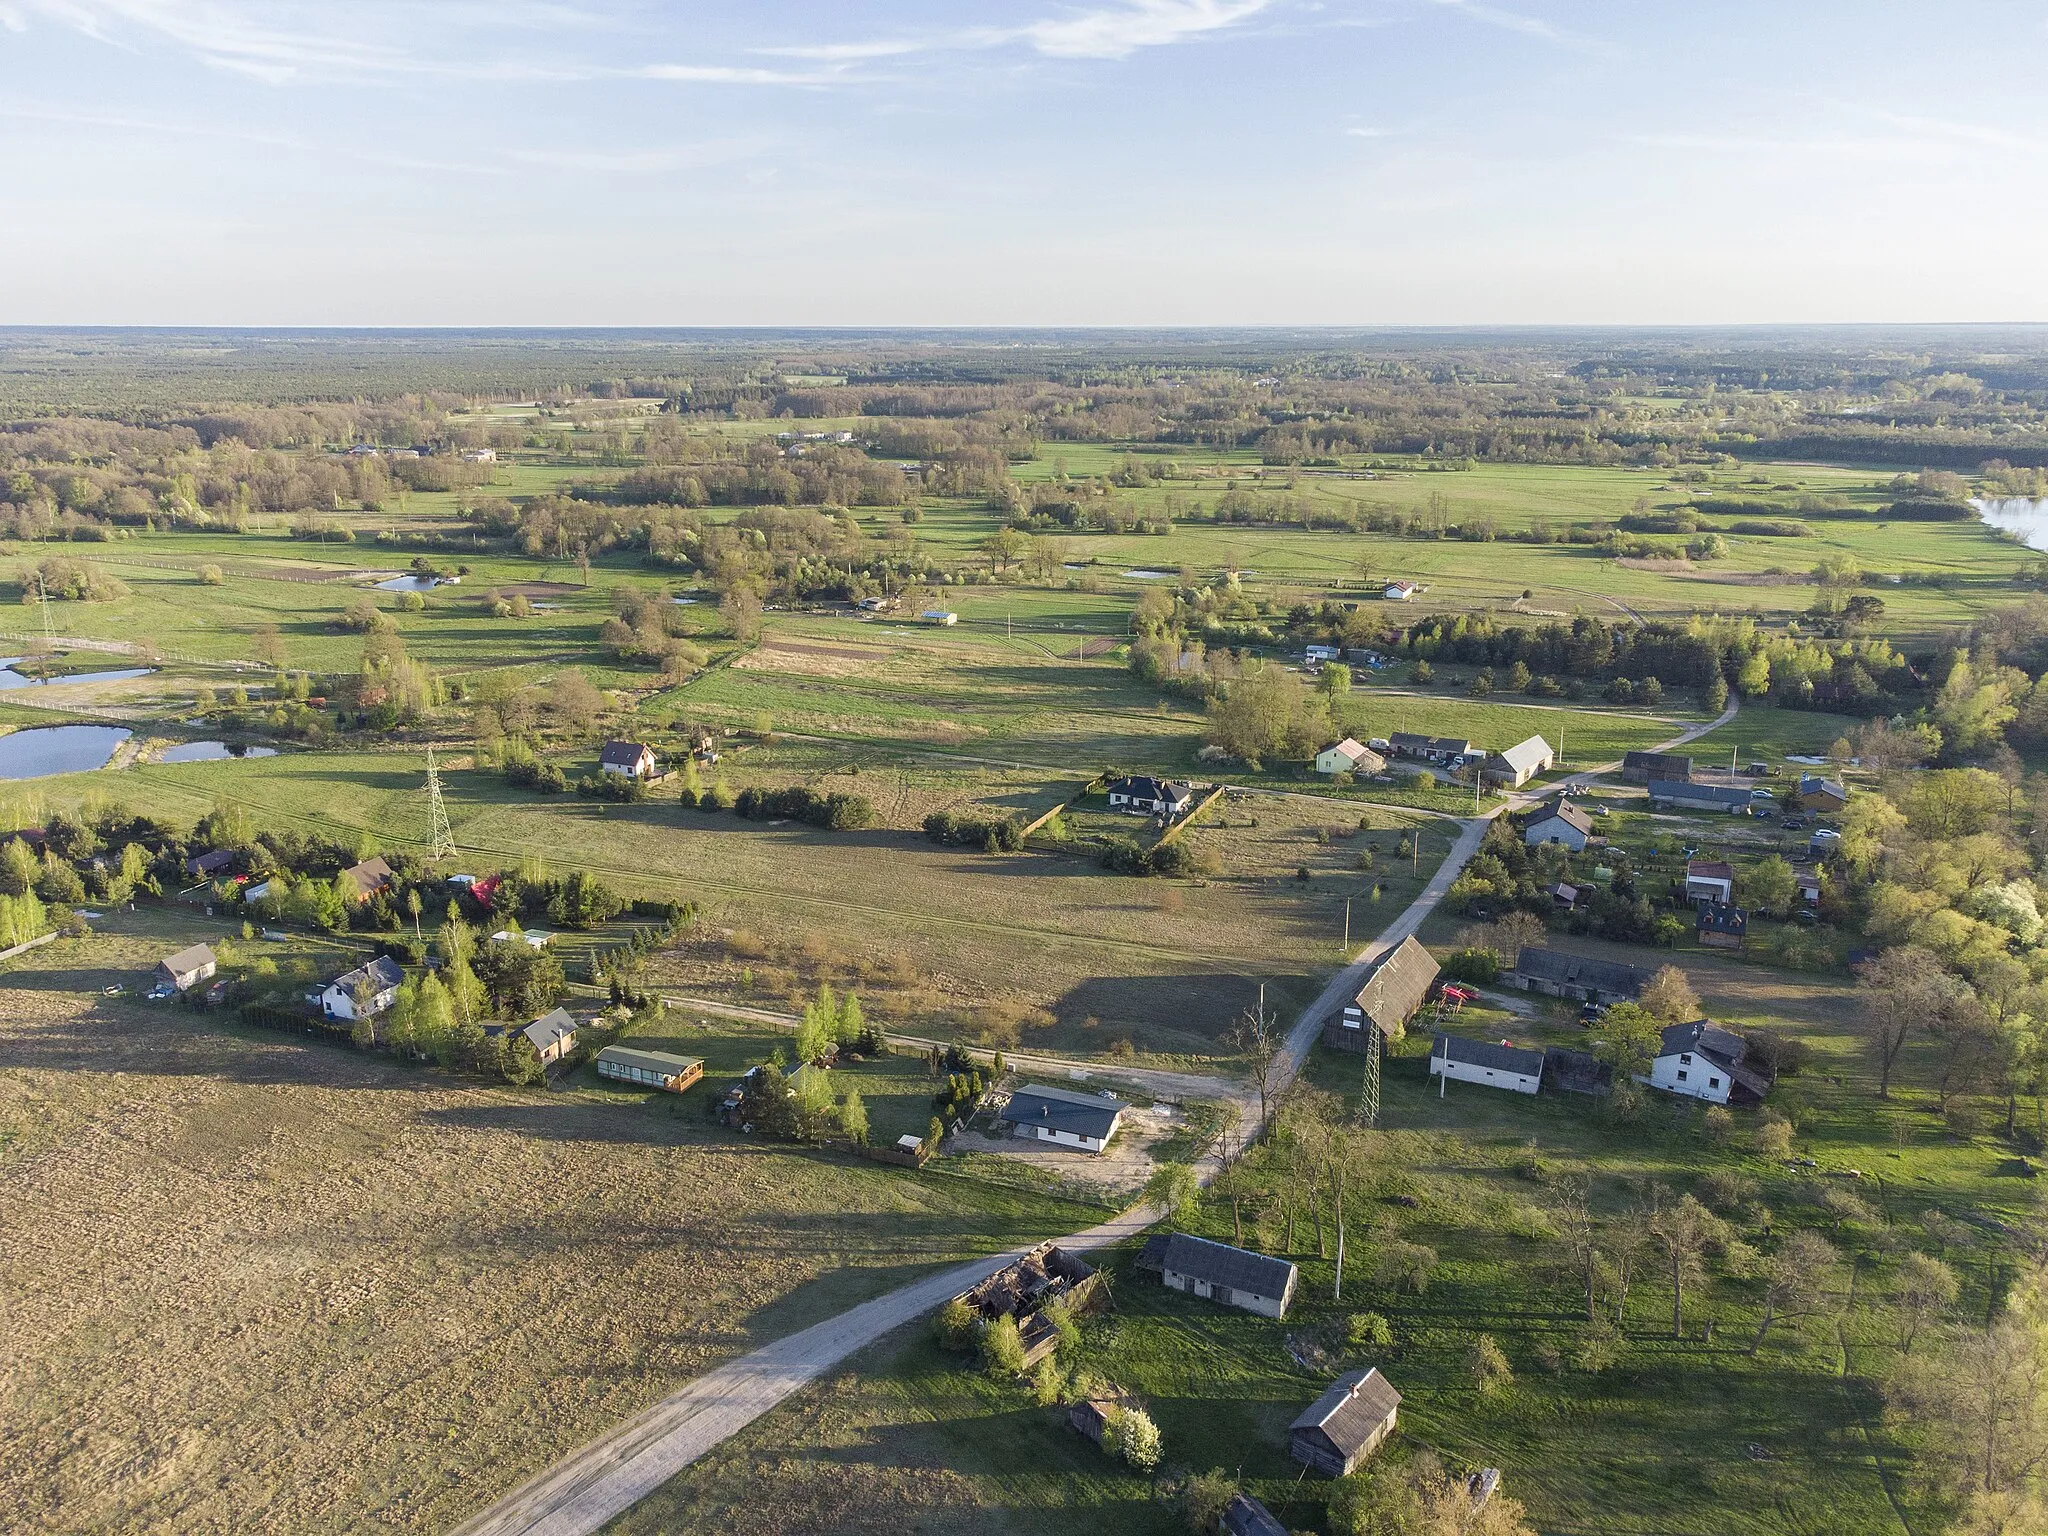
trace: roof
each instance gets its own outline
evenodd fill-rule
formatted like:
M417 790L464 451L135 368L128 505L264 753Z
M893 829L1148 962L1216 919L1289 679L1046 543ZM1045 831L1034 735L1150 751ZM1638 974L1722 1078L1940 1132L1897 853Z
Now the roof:
M1696 920L1696 932L1741 935L1746 934L1746 912L1732 905L1714 902L1702 902Z
M1846 801L1846 791L1840 783L1818 774L1802 774L1798 783L1798 793L1802 795L1817 793L1825 793Z
M373 856L341 872L341 877L351 882L362 896L366 897L380 890L394 878L394 873L383 857Z
M688 1058L664 1052L650 1051L613 1045L603 1048L596 1058L598 1062L622 1066L636 1066L648 1071L671 1075L683 1074L694 1068L702 1068L702 1060L695 1058Z
M1544 1050L1545 1078L1549 1086L1560 1090L1595 1095L1603 1094L1611 1090L1612 1067L1590 1053L1553 1045Z
M1541 1076L1545 1058L1543 1050L1518 1048L1505 1044L1459 1037L1439 1032L1433 1036L1432 1055L1456 1062L1529 1076Z
M1156 1233L1147 1237L1135 1264L1137 1269L1157 1272L1162 1269L1170 1238L1170 1234Z
M1252 1496L1240 1492L1232 1495L1220 1516L1220 1527L1226 1536L1287 1536L1287 1528L1278 1521L1262 1503Z
M1353 738L1348 737L1324 750L1328 752L1341 753L1355 763L1363 759L1378 756Z
M1554 756L1552 749L1542 735L1535 735L1495 754L1519 773L1533 773L1544 767Z
M1596 959L1544 948L1526 947L1518 951L1512 970L1524 975L1558 984L1594 987L1599 990L1635 996L1650 979L1649 971L1625 963Z
M1734 871L1732 865L1726 861L1704 860L1692 860L1687 863L1686 872L1688 879L1706 879L1730 881L1734 880Z
M1297 1267L1285 1260L1177 1232L1170 1237L1162 1261L1165 1269L1236 1290L1276 1299L1286 1297Z
M1390 738L1391 744L1398 748L1413 750L1429 750L1465 754L1471 752L1471 741L1464 738L1434 737L1415 733L1395 732Z
M1396 1029L1420 1006L1438 975L1438 965L1428 951L1411 935L1372 964L1353 1001L1362 1013L1383 1031Z
M1124 776L1112 781L1108 787L1111 792L1142 799L1175 801L1192 795L1192 787L1149 776Z
M652 756L652 748L644 743L621 740L612 740L604 743L600 753L599 761L601 766L634 766L645 756Z
M1027 1085L1013 1094L1001 1117L1013 1123L1031 1123L1045 1128L1097 1139L1108 1137L1114 1129L1118 1118L1130 1106L1120 1100L1041 1085Z
M1722 805L1748 806L1751 792L1745 789L1696 784L1675 780L1651 779L1646 788L1652 800L1660 798L1686 799Z
M170 955L160 962L163 968L178 974L197 970L216 963L214 952L206 944L197 944Z
M574 1038L578 1028L572 1016L563 1008L558 1007L526 1026L522 1032L538 1051L543 1051L560 1041Z
M1770 1090L1771 1077L1746 1065L1747 1043L1743 1038L1704 1019L1669 1026L1660 1033L1659 1057L1688 1053L1702 1055L1729 1074L1732 1080L1760 1097Z
M1635 770L1644 771L1655 778L1688 777L1692 770L1692 759L1689 755L1644 751L1627 751L1623 761L1624 771Z
M379 956L364 965L342 974L329 983L329 988L339 988L343 993L352 994L360 984L373 993L389 990L402 984L405 976L399 965L388 956Z
M1398 1408L1402 1395L1374 1367L1343 1374L1289 1426L1291 1430L1319 1429L1347 1456L1358 1452Z
M1583 834L1590 836L1593 830L1593 822L1589 813L1569 801L1564 801L1531 815L1523 825L1525 831L1554 820L1561 821Z
M227 866L233 862L235 855L232 849L216 849L187 859L187 869L194 873L207 874Z

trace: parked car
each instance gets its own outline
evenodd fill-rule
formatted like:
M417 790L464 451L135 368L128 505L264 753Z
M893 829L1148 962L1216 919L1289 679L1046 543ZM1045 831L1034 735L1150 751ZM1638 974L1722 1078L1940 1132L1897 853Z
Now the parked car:
M1806 825L1806 817L1799 815L1787 815L1780 824L1786 828L1796 830L1803 829Z

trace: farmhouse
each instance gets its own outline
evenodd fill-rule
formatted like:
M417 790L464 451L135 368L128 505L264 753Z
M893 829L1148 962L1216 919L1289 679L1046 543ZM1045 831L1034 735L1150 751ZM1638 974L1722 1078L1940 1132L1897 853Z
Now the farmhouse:
M1642 751L1627 751L1623 759L1622 778L1627 783L1646 785L1653 780L1680 783L1690 782L1694 763L1689 755Z
M1540 1051L1437 1033L1433 1038L1428 1074L1439 1079L1466 1081L1532 1095L1540 1090L1546 1055Z
M1342 741L1321 751L1315 759L1316 771L1323 774L1335 774L1347 772L1373 774L1385 770L1385 760L1369 748L1348 737Z
M1116 1132L1129 1105L1112 1097L1079 1093L1042 1085L1029 1085L1014 1092L999 1118L1013 1126L1015 1136L1100 1153Z
M1648 782L1648 798L1652 807L1658 809L1700 810L1739 814L1750 805L1750 794L1744 789L1692 783L1674 780L1653 779Z
M1162 1279L1164 1286L1276 1319L1283 1318L1292 1299L1298 1278L1296 1266L1290 1262L1177 1232L1170 1237L1162 1261Z
M614 1046L606 1046L596 1057L596 1070L599 1077L614 1081L679 1093L684 1091L703 1076L703 1063L700 1059L682 1057L669 1053Z
M1401 1394L1373 1367L1343 1374L1290 1425L1290 1455L1308 1469L1332 1478L1348 1475L1387 1438L1396 1425Z
M1182 814L1193 804L1193 787L1148 776L1127 776L1112 781L1108 787L1108 802L1111 808L1129 813L1164 817L1169 820Z
M930 609L922 611L919 617L922 622L941 627L950 627L958 624L958 614L949 610Z
M1732 866L1724 861L1690 860L1686 868L1685 894L1688 901L1724 903L1732 901L1734 873Z
M1488 755L1480 771L1484 781L1506 784L1509 788L1519 788L1536 774L1553 767L1554 751L1541 735L1535 735L1502 751Z
M573 1048L579 1030L571 1015L564 1009L558 1007L524 1027L522 1032L533 1046L539 1059L544 1065L560 1059Z
M1523 990L1584 1002L1611 1003L1636 1000L1651 977L1647 970L1623 963L1588 958L1546 948L1524 947L1518 951L1513 968L1504 979Z
M1522 826L1526 846L1557 845L1574 852L1583 851L1593 835L1593 821L1588 813L1570 801L1563 801L1535 812Z
M1702 1019L1665 1028L1661 1033L1658 1053L1645 1080L1652 1087L1718 1104L1760 1102L1771 1086L1771 1077L1747 1063L1748 1046L1742 1037Z
M1406 580L1398 580L1387 584L1383 589L1383 599L1395 601L1409 601L1422 590L1418 583Z
M1796 804L1803 810L1825 813L1839 812L1846 807L1847 792L1840 783L1815 774L1803 774L1799 779L1795 797Z
M619 740L604 742L600 753L599 764L601 774L645 780L656 777L656 757L652 747L644 743Z
M1702 901L1697 908L1695 941L1704 947L1740 950L1746 937L1746 913L1736 906Z
M1219 1518L1218 1529L1221 1536L1287 1536L1287 1527L1277 1520L1259 1500L1240 1491L1232 1495Z
M1322 1040L1327 1047L1363 1053L1369 1046L1367 1024L1384 1037L1398 1040L1407 1021L1423 1003L1436 979L1439 967L1429 952L1411 935L1372 963L1354 999L1324 1025Z
M181 991L215 975L217 968L216 956L209 946L202 944L192 946L168 956L157 964L154 974L159 982Z
M358 903L367 900L390 887L395 879L394 873L382 856L374 856L340 872L339 877L352 893L351 899Z
M323 1013L330 1018L349 1020L376 1016L391 1006L404 979L402 969L389 957L380 956L365 965L343 974L328 984L319 995Z
M1457 738L1438 738L1412 733L1396 732L1390 738L1391 748L1399 756L1453 767L1474 753L1470 740Z
M188 858L185 862L185 871L188 876L195 879L206 879L225 871L233 865L235 857L233 850L217 849Z

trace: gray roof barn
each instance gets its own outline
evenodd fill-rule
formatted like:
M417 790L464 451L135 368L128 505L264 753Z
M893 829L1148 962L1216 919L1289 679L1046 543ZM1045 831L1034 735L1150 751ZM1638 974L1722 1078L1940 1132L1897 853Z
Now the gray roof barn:
M1448 1060L1526 1076L1540 1076L1546 1059L1543 1051L1515 1047L1495 1042L1461 1037L1439 1032L1433 1035L1431 1054Z
M1294 1459L1313 1469L1332 1477L1348 1474L1392 1429L1401 1399L1400 1393L1373 1367L1344 1374L1290 1425L1290 1452Z
M1651 780L1690 781L1693 769L1693 760L1689 755L1664 753L1649 751L1630 751L1625 753L1623 764L1623 778L1629 782L1646 783Z
M1237 1291L1277 1299L1287 1298L1296 1278L1296 1266L1285 1260L1177 1232L1170 1236L1163 1259L1163 1268Z
M1571 995L1635 999L1652 977L1648 970L1628 964L1591 958L1546 948L1524 947L1518 951L1512 971L1524 987L1535 986L1542 990L1559 989Z
M1654 803L1660 801L1715 809L1736 810L1747 808L1753 801L1750 792L1744 789L1671 780L1653 779L1647 783L1648 798Z
M1224 1536L1288 1536L1287 1528L1277 1520L1259 1500L1247 1494L1240 1492L1232 1495L1219 1520L1219 1528Z
M1384 1033L1395 1034L1424 1001L1437 978L1439 967L1429 952L1412 934L1373 964L1355 997L1355 1006Z
M1125 1102L1095 1094L1084 1094L1042 1085L1029 1085L1015 1091L1000 1118L1015 1124L1031 1124L1095 1139L1107 1138L1115 1128L1118 1117L1130 1107Z

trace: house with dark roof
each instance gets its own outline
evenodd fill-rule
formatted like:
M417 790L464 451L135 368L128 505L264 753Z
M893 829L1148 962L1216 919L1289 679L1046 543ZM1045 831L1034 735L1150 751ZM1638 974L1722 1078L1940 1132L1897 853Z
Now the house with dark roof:
M1332 1478L1348 1475L1390 1435L1396 1426L1401 1395L1374 1367L1343 1374L1289 1426L1289 1448L1291 1457L1308 1469Z
M674 1054L612 1045L599 1051L595 1064L597 1075L607 1080L679 1094L701 1079L704 1070L701 1059L682 1057Z
M1520 989L1576 1001L1610 1003L1636 1000L1652 975L1647 969L1619 962L1596 959L1541 947L1524 947L1518 950L1514 965L1504 979Z
M1525 845L1533 847L1547 845L1562 846L1573 852L1582 851L1594 835L1592 818L1586 811L1569 801L1561 801L1554 804L1548 804L1536 811L1522 824Z
M185 862L185 871L189 878L208 879L231 868L235 859L235 851L228 849L217 849L189 857Z
M1170 820L1183 814L1193 805L1194 792L1191 786L1148 776L1123 776L1108 785L1107 796L1110 808L1132 814L1157 816Z
M1667 1027L1661 1032L1658 1052L1647 1077L1638 1079L1655 1088L1717 1104L1751 1104L1761 1101L1772 1085L1771 1075L1750 1059L1747 1042L1740 1036L1703 1019Z
M1649 803L1653 809L1698 810L1740 815L1751 805L1751 793L1745 789L1662 779L1650 779L1647 786Z
M1475 1040L1439 1032L1433 1036L1428 1075L1443 1080L1458 1080L1533 1095L1540 1090L1545 1062L1544 1053L1539 1049L1516 1048L1507 1043Z
M1488 754L1480 770L1482 779L1487 782L1503 784L1511 788L1519 788L1535 775L1552 767L1554 762L1554 751L1541 735L1536 735L1501 751Z
M1219 1536L1288 1536L1287 1527L1277 1520L1260 1501L1248 1494L1238 1492L1231 1496L1218 1521Z
M600 751L599 766L601 774L647 780L656 776L657 758L651 746L645 743L619 740L605 741Z
M1628 751L1623 758L1622 777L1625 782L1645 785L1654 780L1683 783L1691 780L1694 762L1689 755L1644 751Z
M1100 1094L1085 1094L1043 1085L1027 1085L1014 1093L997 1118L1012 1125L1015 1136L1096 1153L1101 1152L1116 1132L1129 1104Z
M519 1032L525 1036L543 1065L554 1062L564 1056L573 1048L579 1030L572 1016L563 1008L558 1007L521 1028Z
M403 971L395 961L385 955L333 979L319 994L323 1013L330 1018L346 1020L373 1017L391 1007L404 980Z
M1696 908L1695 939L1702 947L1740 949L1746 938L1746 911L1732 905L1703 900Z
M351 899L358 903L367 900L394 884L395 874L383 857L374 856L340 872L340 878L345 884L346 889L353 893Z
M1353 1000L1326 1022L1321 1035L1325 1046L1362 1053L1371 1046L1373 1032L1391 1039L1399 1039L1407 1021L1426 999L1440 969L1428 950L1411 935L1371 964Z
M1292 1300L1298 1278L1297 1266L1285 1260L1176 1232L1170 1236L1161 1261L1164 1286L1276 1319L1283 1318Z
M218 960L210 947L204 944L192 946L168 956L156 965L154 975L159 982L180 992L215 975Z
M1800 809L1822 813L1840 812L1846 807L1847 791L1841 783L1818 774L1801 774L1794 799Z
M1392 750L1399 756L1453 767L1474 753L1471 741L1462 738L1434 737L1414 733L1394 732L1389 739Z

